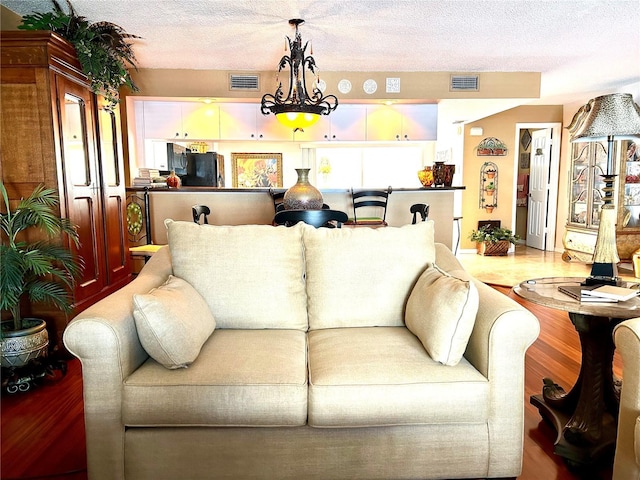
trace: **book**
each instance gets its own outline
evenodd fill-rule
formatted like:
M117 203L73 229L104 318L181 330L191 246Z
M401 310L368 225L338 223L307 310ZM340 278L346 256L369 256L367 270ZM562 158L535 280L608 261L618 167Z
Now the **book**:
M612 299L619 301L625 301L635 297L640 293L640 290L636 288L630 288L611 285L602 285L590 290L586 291L585 295L601 298Z
M570 285L562 286L558 286L558 290L563 293L573 298L582 302L587 302L612 303L616 303L618 300L611 298L600 297L591 295L591 290L596 288L599 286L592 286Z

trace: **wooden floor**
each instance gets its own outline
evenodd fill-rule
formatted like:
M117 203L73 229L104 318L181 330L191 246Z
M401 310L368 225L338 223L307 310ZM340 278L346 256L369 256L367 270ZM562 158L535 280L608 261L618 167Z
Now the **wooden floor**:
M3 394L1 406L1 454L0 475L3 480L44 478L56 480L68 479L77 480L86 479L86 470L81 371L78 360L71 360L67 376L24 394L9 395ZM580 350L577 335L565 313L533 305L516 297L509 288L495 287L515 299L531 310L540 319L541 333L538 339L527 352L525 378L525 435L523 472L519 480L569 480L584 478L571 473L560 459L552 453L555 432L541 420L537 411L529 402L529 397L541 391L543 377L550 377L566 388L571 386L577 377L579 368ZM611 480L610 467L592 471L589 479ZM619 377L621 373L620 358L616 357L614 371Z

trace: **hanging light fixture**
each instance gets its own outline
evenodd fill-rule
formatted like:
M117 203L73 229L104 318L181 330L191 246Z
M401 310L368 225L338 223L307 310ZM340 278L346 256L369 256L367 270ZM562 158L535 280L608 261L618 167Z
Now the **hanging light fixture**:
M324 96L319 86L320 81L312 49L309 56L304 57L309 42L303 44L298 28L305 21L301 19L290 19L289 24L295 27L295 36L293 40L287 36L287 40L290 56L284 55L279 62L277 81L278 86L274 95L266 93L261 99L261 110L264 115L275 114L277 119L284 125L291 128L295 131L309 127L317 122L321 115L328 115L338 107L338 99L333 95ZM279 79L279 74L287 65L289 69L289 87L287 97L284 98L282 83ZM313 87L310 94L306 86L305 69L309 70L314 76Z

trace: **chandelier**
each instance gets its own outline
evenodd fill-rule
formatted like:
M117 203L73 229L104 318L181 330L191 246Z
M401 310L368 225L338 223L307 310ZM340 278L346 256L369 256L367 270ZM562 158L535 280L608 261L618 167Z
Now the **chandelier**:
M261 111L264 115L275 114L280 123L297 131L309 127L317 122L321 115L328 115L338 107L338 99L333 95L324 96L320 88L321 83L314 58L312 48L309 56L304 56L309 42L303 44L297 27L305 21L301 19L290 19L289 24L295 27L295 35L294 40L286 36L288 45L290 56L285 55L280 59L276 81L278 85L275 95L265 94L261 101ZM287 66L289 67L289 87L287 96L284 98L282 83L279 79L280 72ZM313 90L309 93L306 84L305 69L309 70L314 76Z

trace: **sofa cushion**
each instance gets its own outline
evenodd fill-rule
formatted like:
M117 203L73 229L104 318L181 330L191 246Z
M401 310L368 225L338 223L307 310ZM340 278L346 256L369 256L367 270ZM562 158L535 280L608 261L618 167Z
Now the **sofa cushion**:
M133 294L133 314L140 341L147 353L155 360L166 368L172 369L185 367L196 359L204 343L214 330L216 323L206 303L194 288L182 279L170 276L163 285L151 290L148 294Z
M431 359L417 338L404 327L327 328L309 332L309 425L317 427L351 427L420 424L480 423L487 421L489 409L489 381L464 359L454 367L445 366Z
M208 426L298 426L306 424L307 411L306 333L296 330L224 330L216 329L204 346L197 360L188 369L167 370L152 359L148 360L125 380L123 395L123 423L128 426L161 426L165 425Z
M198 225L192 222L167 221L169 247L170 247L174 274L188 281L204 298L216 319L217 328L278 328L307 330L306 294L304 280L304 260L302 240L302 224L289 228L264 225L219 226L209 225Z
M400 227L369 228L365 227L334 229L316 229L309 227L304 229L303 239L305 244L309 319L310 329L364 326L403 326L405 305L413 286L424 269L435 260L434 233L433 220Z
M476 287L468 278L464 280L448 274L434 266L425 270L414 287L407 303L405 318L406 325L420 340L431 357L435 360L445 365L456 365L461 359L467 346L474 325L479 303L479 297ZM463 271L458 273L459 277L466 274Z

